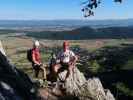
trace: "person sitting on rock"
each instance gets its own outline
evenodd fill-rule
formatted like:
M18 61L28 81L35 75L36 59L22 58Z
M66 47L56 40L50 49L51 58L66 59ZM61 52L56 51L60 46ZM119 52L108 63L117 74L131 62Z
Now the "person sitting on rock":
M66 81L66 80L72 72L76 62L77 58L73 51L72 52L69 48L69 42L68 41L64 41L63 44L63 50L60 52L59 53L57 57L56 65L54 66L53 67L53 71L56 73L58 73L61 68L68 70L67 71L67 73L65 79L62 81Z
M40 44L39 41L35 41L33 45L32 52L32 66L34 70L35 74L35 77L38 78L39 72L41 70L43 75L43 79L45 82L46 78L46 72L45 68L44 68L42 63L41 62L40 53L39 48Z

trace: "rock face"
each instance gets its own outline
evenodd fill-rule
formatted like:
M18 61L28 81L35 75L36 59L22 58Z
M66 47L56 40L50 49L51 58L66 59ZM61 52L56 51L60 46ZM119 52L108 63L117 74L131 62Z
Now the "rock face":
M0 50L2 53L2 54L6 55L2 45L2 42L0 40Z
M38 100L38 97L36 95L36 91L34 87L33 89L33 84L32 82L26 74L21 71L17 69L12 65L9 62L7 58L3 55L1 51L0 52L0 100Z
M65 84L65 86L67 94L76 96L77 97L81 100L115 100L114 96L113 96L109 90L105 90L102 85L99 79L97 78L91 78L87 80L85 78L83 74L84 73L82 73L75 67L73 74L70 75ZM63 78L65 76L66 72L65 70L63 73L62 71L59 75L59 78Z

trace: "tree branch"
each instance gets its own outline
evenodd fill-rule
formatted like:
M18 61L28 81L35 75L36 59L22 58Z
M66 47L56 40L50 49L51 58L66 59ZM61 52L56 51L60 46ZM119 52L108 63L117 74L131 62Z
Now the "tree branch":
M88 0L82 3L83 6L82 10L84 14L84 17L93 16L94 16L94 11L102 2L102 0ZM114 0L112 1L122 3L122 0Z

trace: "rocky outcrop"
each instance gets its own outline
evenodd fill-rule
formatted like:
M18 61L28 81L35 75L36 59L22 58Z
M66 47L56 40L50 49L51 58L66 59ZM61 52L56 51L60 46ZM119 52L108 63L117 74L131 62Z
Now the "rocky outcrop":
M36 94L36 90L33 86L33 84L29 77L23 72L22 71L17 69L12 65L10 63L3 53L0 50L0 100L37 100L39 99Z
M77 97L81 100L115 100L114 96L112 95L110 91L106 89L106 91L103 87L99 79L97 78L91 78L87 80L85 78L83 74L84 73L81 73L75 66L75 70L74 68L73 74L71 74L65 83L66 93L70 95L76 96ZM65 72L61 72L59 75L60 80L61 79L66 75L66 71L63 71Z
M2 54L6 55L2 45L2 42L0 40L0 50Z

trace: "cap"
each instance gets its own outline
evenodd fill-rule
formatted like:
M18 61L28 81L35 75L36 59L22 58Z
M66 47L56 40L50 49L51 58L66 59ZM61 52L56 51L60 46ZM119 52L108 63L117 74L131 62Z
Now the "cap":
M34 40L34 45L37 46L41 45L40 44L38 40L36 40L35 42Z

